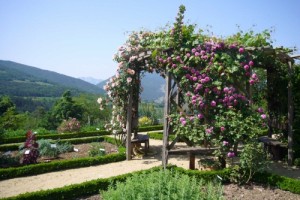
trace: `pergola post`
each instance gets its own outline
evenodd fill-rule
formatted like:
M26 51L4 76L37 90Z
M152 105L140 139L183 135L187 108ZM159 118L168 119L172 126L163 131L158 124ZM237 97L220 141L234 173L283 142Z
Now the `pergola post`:
M132 104L133 94L133 90L131 87L130 89L128 103L127 111L126 128L127 133L126 142L126 160L131 160L132 158L132 150L131 143L132 125Z
M164 121L163 128L164 126L163 135L163 140L162 157L162 161L163 167L165 170L168 163L168 151L169 139L168 141L170 124L169 122L170 106L170 99L171 81L171 76L170 72L166 72L166 78L165 76L166 85L165 89L164 108Z
M292 62L290 61L288 61L288 74L289 78L288 85L288 164L290 167L293 163L293 103L292 84L292 74L293 76Z

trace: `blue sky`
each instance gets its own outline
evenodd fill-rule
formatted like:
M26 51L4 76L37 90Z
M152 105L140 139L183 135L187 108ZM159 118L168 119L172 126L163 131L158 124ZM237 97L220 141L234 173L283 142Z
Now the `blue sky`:
M274 29L275 31L272 35L274 46L295 47L300 48L300 0L254 0L248 1L226 0L153 0L149 1L143 0L15 0L0 0L0 59L13 61L53 71L75 77L85 77L90 76L96 78L105 79L115 74L117 64L112 61L112 56L126 40L126 32L141 30L142 28L153 31L157 30L169 23L173 23L179 7L183 3L186 7L185 21L198 24L198 27L204 29L209 28L216 36L228 36L238 31L237 24L244 31L251 29L257 32L267 29Z

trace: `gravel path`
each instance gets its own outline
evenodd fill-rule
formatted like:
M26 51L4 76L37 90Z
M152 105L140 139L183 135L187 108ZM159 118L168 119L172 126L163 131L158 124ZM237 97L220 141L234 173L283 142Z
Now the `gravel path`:
M106 178L135 171L137 171L151 168L162 164L161 158L160 149L162 145L162 141L158 140L150 140L150 148L153 153L154 151L156 155L144 157L143 159L134 159L130 161L122 161L120 162L107 164L82 168L66 170L38 175L25 177L15 178L7 180L0 181L0 198L14 196L18 195L23 193L49 189L57 188L72 184L80 183L91 180L101 178ZM184 156L180 156L176 158L170 158L169 161L170 164L175 164L181 167L188 168L188 158Z

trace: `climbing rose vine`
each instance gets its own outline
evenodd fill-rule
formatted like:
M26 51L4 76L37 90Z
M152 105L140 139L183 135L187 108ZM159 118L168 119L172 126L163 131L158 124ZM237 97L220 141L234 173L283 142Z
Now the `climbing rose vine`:
M157 32L132 32L124 45L120 47L114 56L114 60L118 63L116 75L110 79L104 87L107 92L107 100L99 99L100 108L104 108L104 104L112 103L112 120L105 126L115 134L126 132L126 123L128 99L131 90L134 99L139 101L139 95L142 90L140 86L140 75L144 72L159 73L164 77L169 71L172 75L173 80L177 85L177 91L180 92L178 106L172 106L172 114L168 117L175 133L180 136L185 137L196 144L218 145L222 148L217 153L219 157L234 157L233 146L241 140L250 140L256 137L260 127L265 126L266 114L250 99L249 88L260 82L258 75L255 72L255 67L260 61L257 52L248 50L247 45L255 46L268 45L268 34L262 33L257 36L252 33L244 35L240 33L226 38L222 38L206 35L201 31L195 31L196 25L185 25L183 22L185 9L182 5L173 27ZM133 109L133 115L137 115L137 111Z

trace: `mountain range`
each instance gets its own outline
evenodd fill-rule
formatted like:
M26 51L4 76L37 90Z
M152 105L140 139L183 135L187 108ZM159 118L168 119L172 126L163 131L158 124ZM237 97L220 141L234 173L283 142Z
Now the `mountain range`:
M94 78L88 77L75 78L47 70L10 61L0 60L0 95L7 95L11 97L20 104L22 104L29 99L35 100L38 98L43 98L40 102L46 101L49 98L59 98L65 90L70 90L73 95L77 95L81 93L88 93L100 95L106 94L103 88L108 79L103 81ZM142 79L142 86L144 89L141 95L142 100L149 101L161 102L164 95L164 79L157 74L152 74L146 73ZM94 84L100 81L97 85Z
M94 85L82 80L61 74L51 71L40 69L39 68L21 64L15 62L7 61L0 60L0 95L19 96L44 97L56 97L60 96L65 90L69 90L75 94L84 92L87 93L100 94L104 94L104 90Z

